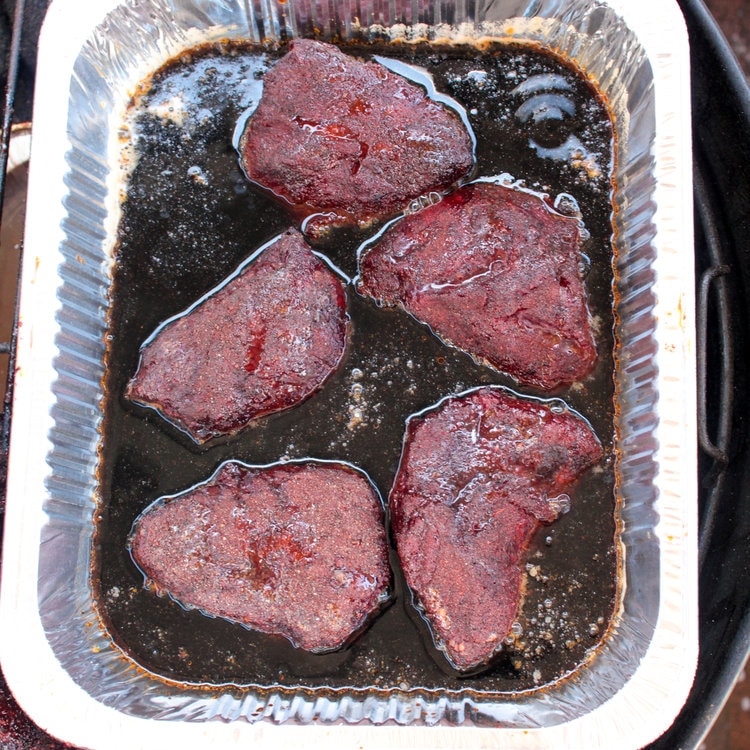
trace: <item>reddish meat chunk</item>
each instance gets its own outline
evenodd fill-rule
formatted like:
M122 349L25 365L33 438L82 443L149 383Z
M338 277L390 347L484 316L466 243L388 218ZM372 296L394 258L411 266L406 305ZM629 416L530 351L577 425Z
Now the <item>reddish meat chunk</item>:
M341 281L326 264L315 255L296 230L290 230L268 246L240 272L198 304L162 327L142 348L139 368L127 388L126 396L138 403L156 408L169 421L188 432L195 441L202 442L219 435L234 433L259 416L297 405L319 389L340 362L346 347L348 329L345 292Z
M590 427L580 416L540 401L518 398L499 388L487 387L442 401L436 408L409 419L401 462L390 497L393 530L407 583L416 594L439 647L458 670L468 670L483 665L500 649L517 614L522 595L523 557L535 529L556 519L571 504L567 493L580 475L602 458L602 447Z
M380 240L360 257L359 290L385 305L400 306L422 322L428 324L439 337L515 378L518 382L548 390L580 379L592 370L597 357L581 272L582 228L576 219L556 213L539 196L496 184L477 182L457 190L436 204L408 215L386 231Z
M390 575L381 501L372 484L363 474L346 464L309 461L254 468L232 462L224 464L210 480L184 493L155 501L136 521L131 539L131 555L155 590L169 595L183 605L248 626L261 632L282 635L298 647L315 652L331 651L344 645L386 601Z
M316 236L332 225L365 225L400 212L411 200L429 192L443 190L470 171L473 165L473 141L457 113L428 97L424 90L378 63L361 61L328 44L299 38L290 44L289 52L265 75L263 97L247 124L239 142L242 167L249 179L274 192L294 207L299 215L322 214L308 221L305 232Z

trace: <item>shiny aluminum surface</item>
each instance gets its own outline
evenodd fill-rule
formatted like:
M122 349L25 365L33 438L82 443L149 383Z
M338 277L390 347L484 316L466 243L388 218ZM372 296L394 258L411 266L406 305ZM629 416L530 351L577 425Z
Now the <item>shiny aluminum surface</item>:
M77 744L101 748L150 746L156 741L178 741L196 747L210 741L232 746L247 742L262 746L299 741L309 745L413 746L638 747L660 734L679 710L690 683L697 650L695 488L695 408L689 108L686 41L676 6L670 2L594 4L580 2L415 5L360 5L356 18L343 3L332 20L327 6L306 3L264 4L177 2L103 3L95 8L75 0L57 0L42 35L26 239L2 585L0 646L4 672L24 708L52 733ZM312 32L322 36L375 31L406 39L416 36L478 41L489 36L549 44L577 62L604 90L615 116L618 151L616 180L617 352L619 518L625 565L621 609L602 649L576 678L547 690L507 696L484 696L465 691L425 695L393 689L310 696L283 691L260 698L249 691L168 686L133 668L112 646L97 623L89 585L89 559L95 502L109 279L122 178L118 131L133 85L167 59L197 42L230 37L261 39ZM28 670L27 653L34 652L38 669Z

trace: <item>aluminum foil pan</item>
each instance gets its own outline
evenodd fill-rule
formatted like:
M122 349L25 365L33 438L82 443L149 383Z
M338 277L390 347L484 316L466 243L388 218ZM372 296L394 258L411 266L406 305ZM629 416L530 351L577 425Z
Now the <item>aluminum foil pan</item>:
M136 2L57 0L51 6L41 37L34 125L0 605L0 654L4 673L21 706L48 732L78 746L110 750L176 743L187 746L415 747L634 748L647 744L668 728L688 695L697 657L696 506L693 263L688 53L687 36L676 4L668 0L561 0L476 2L360 2L141 0ZM621 569L616 614L602 643L574 675L543 688L501 694L464 688L427 690L399 685L304 689L280 685L190 685L158 679L133 663L113 644L99 620L92 593L91 565L102 441L102 395L115 241L127 168L122 149L124 113L137 84L167 60L199 43L226 39L273 40L301 35L340 40L370 33L395 39L508 40L541 44L577 64L604 94L615 119L615 330L617 530Z

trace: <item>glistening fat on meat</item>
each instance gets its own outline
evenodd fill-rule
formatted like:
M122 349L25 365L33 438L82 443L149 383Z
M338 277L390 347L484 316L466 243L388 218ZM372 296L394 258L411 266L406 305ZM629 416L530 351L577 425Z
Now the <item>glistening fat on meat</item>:
M284 636L298 647L315 652L335 650L346 644L387 601L390 573L381 499L365 475L344 463L309 461L253 468L236 462L225 463L210 480L180 495L157 500L136 520L131 538L131 555L152 586L159 592L167 594L183 605L242 624L259 631Z
M580 476L602 459L602 447L586 420L556 404L516 396L502 388L486 387L441 401L436 407L409 419L401 461L389 499L392 522L399 558L408 584L416 596L438 644L454 667L466 671L485 664L501 649L519 609L522 592L524 554L537 527L553 522L571 503L567 494Z
M314 237L332 226L367 225L400 212L412 200L432 191L443 191L473 168L473 139L457 113L429 97L425 90L376 62L364 62L340 51L337 47L309 39L292 40L287 54L265 75L261 101L247 123L239 141L240 160L247 177L281 197L302 216L320 214L306 224L306 232Z
M298 405L321 387L340 362L346 347L348 331L345 290L341 281L325 262L318 258L296 230L291 229L263 249L244 269L191 309L164 325L142 348L139 368L126 389L126 396L137 403L153 407L200 443L219 435L235 433L260 416Z
M519 383L549 390L582 379L593 369L597 355L581 270L583 230L578 219L558 213L536 194L490 182L477 182L455 190L439 202L395 222L360 256L358 290L386 306L399 306L430 327L439 337L516 379Z

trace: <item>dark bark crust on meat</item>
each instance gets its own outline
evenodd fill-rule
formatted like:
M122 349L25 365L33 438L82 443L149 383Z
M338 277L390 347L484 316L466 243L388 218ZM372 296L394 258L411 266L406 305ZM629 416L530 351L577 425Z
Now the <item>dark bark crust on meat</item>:
M489 182L476 182L454 191L443 200L397 221L360 257L359 291L385 305L399 306L427 325L441 338L521 382L548 391L581 379L593 369L597 356L581 269L582 228L577 219L554 212L538 195Z
M443 401L409 420L399 469L390 496L391 520L400 559L407 581L431 627L436 643L457 670L472 670L486 663L502 646L517 614L522 594L523 556L536 529L555 520L571 504L567 493L580 475L602 459L602 447L589 425L581 417L553 403L518 397L502 388L485 387Z
M366 475L348 464L308 460L257 468L234 462L225 463L207 482L179 495L156 500L135 522L130 543L131 555L151 586L189 608L197 608L207 614L237 622L262 632L284 636L296 646L316 653L339 649L358 633L387 600L390 574L382 501Z
M305 232L314 237L333 226L364 226L399 213L410 201L432 191L443 191L473 169L473 139L456 113L428 97L424 90L378 63L359 61L331 45L307 39L298 39L291 42L289 52L265 75L263 96L239 140L242 167L249 179L268 189L294 207L299 215L322 214L305 224Z
M318 258L296 230L291 229L257 255L242 272L184 314L164 325L142 349L138 370L126 389L126 396L134 402L154 408L200 443L217 436L236 432L258 417L297 405L316 392L338 366L346 349L348 330L345 290L341 281L322 259Z

